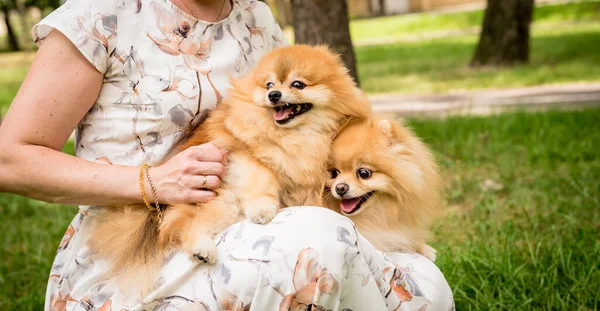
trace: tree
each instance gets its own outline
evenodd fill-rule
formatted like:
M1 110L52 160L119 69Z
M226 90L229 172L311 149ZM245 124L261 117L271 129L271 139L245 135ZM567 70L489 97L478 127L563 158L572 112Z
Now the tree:
M8 1L0 0L0 9L4 16L4 20L7 33L7 42L9 47L11 51L19 51L20 47L19 42L13 28L10 20L11 4L13 4Z
M379 10L378 15L382 16L386 15L386 0L379 0L378 2L379 6ZM371 2L370 0L368 1Z
M266 1L273 11L278 22L281 28L285 28L292 23L292 14L290 4L290 0L269 0Z
M28 8L32 7L36 7L41 10L49 8L54 9L61 5L60 0L0 0L0 11L2 11L7 32L7 40L9 48L13 51L17 51L21 49L21 44L29 48L29 37ZM10 13L15 10L19 13L19 17L21 24L21 28L25 30L22 34L22 42L20 44L16 33L10 19Z
M291 0L293 16L295 42L299 43L315 45L320 44L326 44L334 51L340 54L345 65L349 70L350 74L358 84L359 80L357 74L355 56L350 36L348 14L347 0Z
M479 42L471 62L471 66L498 65L511 65L519 63L527 63L529 59L529 46L530 28L534 7L534 0L488 0Z
M28 32L29 28L29 24L28 19L29 13L26 1L24 0L14 0L16 6L16 10L19 15L19 20L21 23L21 42L23 47L25 47L25 50L29 52L31 49L31 43L29 40L29 34Z

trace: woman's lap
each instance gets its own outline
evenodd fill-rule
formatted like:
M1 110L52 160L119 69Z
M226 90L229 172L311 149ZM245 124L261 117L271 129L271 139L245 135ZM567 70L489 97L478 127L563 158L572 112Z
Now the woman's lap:
M260 225L245 221L235 224L218 236L219 262L215 265L196 264L187 254L177 253L167 262L161 272L162 280L160 287L142 300L126 296L116 291L112 281L92 281L104 268L101 263L90 263L85 245L80 245L76 256L62 256L62 262L54 263L62 266L58 279L50 280L47 296L47 308L62 299L67 307L93 303L95 308L111 305L114 310L165 309L222 310L270 310L303 309L307 304L314 304L312 310L345 310L420 310L426 304L428 310L448 310L453 307L452 296L449 286L438 268L426 258L415 254L385 254L376 250L362 236L358 235L351 221L327 209L315 207L296 207L284 209L267 225ZM82 256L88 261L82 267ZM85 232L85 219L80 228Z

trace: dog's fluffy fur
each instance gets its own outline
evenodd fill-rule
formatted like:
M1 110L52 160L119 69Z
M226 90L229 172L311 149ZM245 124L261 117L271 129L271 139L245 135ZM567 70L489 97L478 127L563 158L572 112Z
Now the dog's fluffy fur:
M351 218L361 234L377 248L383 251L416 251L435 261L435 250L426 244L429 225L441 209L441 185L437 166L428 148L406 127L399 121L391 121L381 116L374 116L368 119L349 123L334 140L329 165L329 177L324 195L327 207Z
M201 261L215 262L217 256L214 236L245 216L258 223L266 223L272 219L280 207L303 205L320 205L321 194L325 180L324 174L332 139L342 125L352 118L364 118L370 114L370 105L347 72L338 56L330 52L327 48L296 45L277 49L263 57L254 70L244 77L232 80L232 86L224 100L209 117L178 150L184 152L187 147L210 142L229 152L227 171L217 197L208 203L195 205L176 205L167 207L160 227L143 205L107 208L97 221L91 238L94 254L107 258L112 262L111 276L120 275L124 278L135 279L138 284L141 276L147 275L147 282L153 282L157 268L167 255L175 249L181 248ZM282 93L278 102L273 103L268 94L274 91ZM306 111L309 106L286 106L286 104L310 104L312 108ZM291 114L297 113L293 120L284 119Z

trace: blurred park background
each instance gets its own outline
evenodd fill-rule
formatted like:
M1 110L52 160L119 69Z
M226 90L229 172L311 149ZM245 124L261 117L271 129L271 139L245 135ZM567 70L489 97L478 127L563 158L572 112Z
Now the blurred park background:
M442 168L447 192L448 214L436 226L436 235L431 244L440 251L437 263L453 289L457 310L600 310L600 143L600 103L600 1L467 0L267 0L290 42L328 43L341 53L362 87L372 97L376 109L407 117L411 126L432 148ZM52 205L8 194L0 194L0 310L41 310L48 274L57 245L76 211L76 207ZM27 71L35 51L28 29L37 21L58 6L60 1L0 0L0 115L5 114ZM70 141L63 150L73 154L73 147Z

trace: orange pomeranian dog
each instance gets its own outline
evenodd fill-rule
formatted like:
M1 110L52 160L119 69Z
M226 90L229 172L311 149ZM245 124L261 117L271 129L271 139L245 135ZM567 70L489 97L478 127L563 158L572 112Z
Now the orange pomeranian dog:
M227 172L214 200L199 205L176 205L167 207L160 225L144 205L105 208L105 213L97 220L91 240L94 253L112 262L112 276L119 275L121 279L135 279L137 284L154 282L156 273L165 256L177 249L182 249L202 262L215 263L217 254L214 239L217 234L244 217L258 223L268 223L281 207L320 204L328 156L332 140L342 125L350 119L368 117L371 106L348 74L339 57L324 47L296 45L277 49L264 56L253 71L244 77L232 80L232 86L224 100L199 127L188 140L175 150L182 151L191 146L210 142L229 152Z
M428 148L403 124L379 117L371 118L348 123L335 139L333 143L329 165L330 178L327 182L324 194L324 200L327 207L349 217L355 224L359 232L378 249L384 251L415 251L435 261L435 250L427 245L428 227L441 208L441 185L436 165Z

